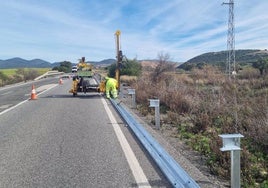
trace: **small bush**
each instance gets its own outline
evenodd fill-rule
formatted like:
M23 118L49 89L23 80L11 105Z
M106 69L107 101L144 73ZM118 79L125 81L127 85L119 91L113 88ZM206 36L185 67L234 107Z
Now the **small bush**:
M136 81L137 83L137 77L135 76L130 76L124 75L120 77L120 79L121 83L125 83L130 86L134 84Z
M246 80L251 79L255 79L260 77L259 70L249 67L244 68L242 71L239 72L239 75L238 75L240 79L248 79Z

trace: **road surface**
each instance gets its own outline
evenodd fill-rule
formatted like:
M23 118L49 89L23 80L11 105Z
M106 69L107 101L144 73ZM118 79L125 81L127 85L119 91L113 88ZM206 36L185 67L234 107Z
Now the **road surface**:
M20 83L13 85L2 87L0 87L0 113L5 110L21 102L30 98L32 87L32 85L34 85L36 89L37 93L38 93L42 92L50 87L57 85L58 85L59 81L59 78L55 77L57 78L49 78L36 81L32 81Z
M115 111L108 100L104 99L99 93L79 94L75 98L68 92L71 86L71 80L64 80L64 85L58 85L58 80L50 78L48 81L41 83L36 83L36 88L39 92L37 100L27 100L30 96L30 88L31 84L13 87L10 89L0 89L0 98L2 109L0 115L0 187L71 187L83 187L87 188L110 187L122 188L131 187L172 187L152 160L136 140L129 129L120 118Z

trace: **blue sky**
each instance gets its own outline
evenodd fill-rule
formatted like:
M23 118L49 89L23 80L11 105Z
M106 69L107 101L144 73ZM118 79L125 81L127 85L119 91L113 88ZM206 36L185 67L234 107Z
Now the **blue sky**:
M115 58L115 30L121 30L121 48L124 54L130 59L156 59L159 53L169 54L171 61L183 62L202 53L226 50L228 18L228 6L221 4L230 0L107 0L102 1L92 0L0 0L0 59L3 60L15 57L20 57L28 60L39 58L53 63L66 60L76 63L79 58L85 56L87 60L97 61L109 58ZM268 0L235 0L235 33L236 49L268 49Z

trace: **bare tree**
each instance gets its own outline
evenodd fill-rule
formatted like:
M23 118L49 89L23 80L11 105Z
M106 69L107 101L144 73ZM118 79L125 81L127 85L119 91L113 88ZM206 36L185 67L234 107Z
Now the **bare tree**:
M174 71L175 69L175 64L173 63L171 63L169 54L165 54L162 52L161 51L158 55L158 63L156 67L152 73L151 76L152 82L157 82L162 79L165 74L165 73Z

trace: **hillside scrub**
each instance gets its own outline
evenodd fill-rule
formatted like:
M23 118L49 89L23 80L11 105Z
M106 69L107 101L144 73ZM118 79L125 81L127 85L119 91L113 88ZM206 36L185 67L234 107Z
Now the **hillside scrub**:
M194 149L198 151L206 157L208 167L213 174L230 179L230 154L227 152L221 152L222 143L221 138L217 135L224 134L228 134L239 133L245 136L241 141L241 182L243 187L263 187L268 186L268 177L267 173L268 169L268 77L261 77L256 74L254 70L245 70L251 72L250 76L246 76L242 70L237 77L230 80L216 68L211 66L206 66L201 69L195 69L188 74L177 74L171 70L159 72L157 68L150 72L146 71L131 86L136 89L136 100L138 104L138 108L143 115L146 115L154 112L148 106L148 99L157 98L160 100L161 124L163 131L165 126L171 126L176 127L177 131L175 134L178 139L182 139Z

